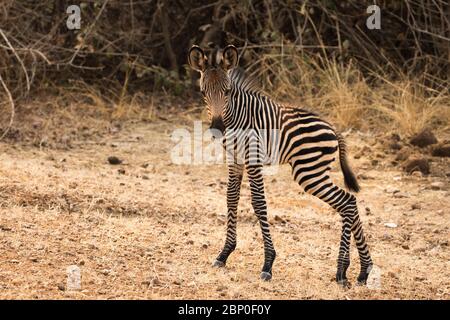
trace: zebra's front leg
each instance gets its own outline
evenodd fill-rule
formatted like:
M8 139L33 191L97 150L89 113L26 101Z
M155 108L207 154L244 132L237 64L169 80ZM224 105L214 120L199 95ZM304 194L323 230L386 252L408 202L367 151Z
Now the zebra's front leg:
M230 164L228 168L227 202L227 230L225 243L224 247L221 252L218 256L212 266L221 267L225 266L227 259L231 253L235 250L236 244L236 235L237 213L238 201L239 203L241 185L243 173L243 166L239 164Z
M264 186L262 170L262 165L247 165L247 171L249 178L253 208L257 217L258 217L261 227L264 244L264 263L260 277L263 280L269 281L272 277L272 266L276 256L270 233L268 220L267 217L267 207L264 192Z

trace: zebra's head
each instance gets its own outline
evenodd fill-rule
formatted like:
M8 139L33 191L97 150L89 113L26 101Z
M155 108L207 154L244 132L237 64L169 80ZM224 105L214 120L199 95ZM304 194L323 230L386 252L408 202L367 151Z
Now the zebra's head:
M213 50L208 58L199 46L194 46L190 49L188 59L189 63L192 68L200 73L200 88L207 106L208 116L211 123L211 128L220 130L222 133L226 130L223 121L224 112L228 104L228 99L231 87L231 82L228 70L229 71L238 65L238 52L235 46L229 45L222 50L218 49Z

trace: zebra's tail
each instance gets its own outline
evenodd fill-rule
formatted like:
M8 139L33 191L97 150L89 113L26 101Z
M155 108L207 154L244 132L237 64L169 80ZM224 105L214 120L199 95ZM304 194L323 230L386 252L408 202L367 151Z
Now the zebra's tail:
M344 176L344 181L347 188L351 191L356 192L360 191L360 187L357 181L356 177L353 172L349 165L346 153L346 144L344 139L342 135L338 133L337 135L339 151L340 166Z

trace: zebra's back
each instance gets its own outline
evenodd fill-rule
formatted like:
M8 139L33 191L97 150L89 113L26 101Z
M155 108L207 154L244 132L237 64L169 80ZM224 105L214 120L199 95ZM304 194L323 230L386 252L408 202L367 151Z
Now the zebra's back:
M280 163L302 163L306 164L319 159L323 156L334 155L338 148L338 140L333 126L321 118L316 114L306 110L298 108L280 108L281 119L280 138L281 142L280 147Z

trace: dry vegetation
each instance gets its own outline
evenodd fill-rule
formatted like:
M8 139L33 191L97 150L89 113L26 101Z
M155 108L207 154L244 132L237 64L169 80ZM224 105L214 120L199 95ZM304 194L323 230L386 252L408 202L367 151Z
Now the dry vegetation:
M450 97L449 86L450 58L450 19L448 2L436 0L377 1L382 10L382 31L365 30L366 4L360 1L301 1L287 4L283 1L191 1L188 8L177 1L84 1L81 31L68 31L65 25L67 1L6 1L0 2L0 128L0 150L0 298L129 298L146 299L150 298L361 299L450 299L450 217ZM265 180L274 241L278 253L272 282L262 283L258 277L263 257L260 231L250 205L250 192L245 185L239 210L238 248L222 271L210 267L225 238L225 165L174 166L169 156L174 143L169 137L174 128L192 128L192 120L204 118L193 75L185 67L186 50L193 42L206 47L212 41L219 45L234 43L241 51L241 65L260 78L263 89L279 100L308 108L324 115L347 136L351 160L363 189L357 198L374 260L381 271L381 286L378 290L359 287L343 290L333 283L340 231L340 219L331 209L302 192L292 181L288 167ZM82 273L82 291L68 291L66 287L66 267L78 264ZM353 283L358 271L357 252L353 247L350 277ZM119 165L109 165L107 158L114 155L124 161ZM334 177L341 183L341 173L335 170Z
M45 91L72 101L83 98L96 100L98 106L109 107L107 116L122 120L133 114L133 110L124 109L148 102L149 90L176 96L191 96L195 89L195 75L186 69L186 50L193 44L199 44L205 48L232 43L240 48L241 55L240 64L261 79L261 86L273 96L288 102L308 106L329 116L341 130L346 130L350 127L366 130L388 130L395 127L405 134L413 134L429 126L449 132L450 19L448 2L440 0L377 1L382 13L381 30L368 30L365 25L367 16L366 7L373 2L324 0L291 2L266 0L262 1L218 1L214 2L192 1L188 5L173 1L128 1L108 0L103 2L92 0L82 1L82 29L69 31L66 26L68 1L19 1L10 0L0 3L0 59L1 107L13 116L12 100L17 104ZM9 117L0 124L3 129L10 127Z
M396 155L384 146L389 136L379 135L372 138L358 131L348 136L353 165L357 170L363 189L359 196L359 204L375 263L381 270L381 288L374 290L356 287L344 291L334 283L335 261L337 255L340 229L339 217L330 208L306 194L292 181L289 168L282 167L278 175L266 177L268 203L275 244L279 254L275 264L273 281L265 284L258 279L263 256L262 244L258 223L251 209L249 188L245 185L239 211L238 248L223 271L210 266L224 241L226 204L225 200L226 170L223 165L172 165L169 155L174 143L170 138L173 126L192 128L192 120L201 117L197 111L183 115L165 115L165 120L123 122L121 128L111 129L109 121L100 121L96 118L84 117L82 122L91 129L71 136L71 130L82 120L74 115L65 128L59 125L47 127L45 132L55 132L55 138L48 138L48 147L37 148L21 140L11 143L1 143L0 198L0 247L3 254L0 264L1 298L123 298L152 299L183 298L346 299L449 299L450 280L449 266L449 163L448 158L433 157L430 175L408 175L392 163ZM82 291L66 291L66 267L78 264L82 275ZM354 281L358 271L357 251L353 247L350 277ZM119 157L124 163L115 166L108 164L107 158L112 155ZM38 129L21 127L23 137L31 137ZM58 136L70 136L65 145L58 141ZM342 184L341 173L335 170L335 180ZM384 223L395 223L397 228L387 228Z

